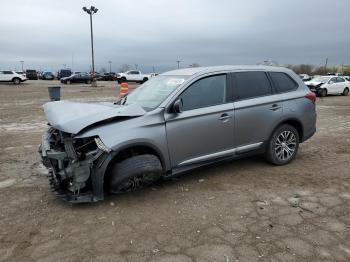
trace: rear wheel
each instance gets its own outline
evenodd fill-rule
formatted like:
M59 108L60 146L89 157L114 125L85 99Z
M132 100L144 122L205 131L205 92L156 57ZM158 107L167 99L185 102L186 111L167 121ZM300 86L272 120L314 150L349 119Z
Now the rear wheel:
M343 92L342 95L344 96L348 96L349 92L349 88L347 87L346 87Z
M147 154L145 155L139 155L129 158L117 163L112 167L111 171L111 175L109 181L109 192L116 194L135 191L146 187L150 185L156 181L161 177L162 173L162 166L159 160L156 156Z
M320 96L322 97L326 97L327 95L327 89L323 88L320 92Z
M18 78L14 78L12 81L13 83L17 85L21 83L21 80Z
M284 124L277 128L270 139L267 146L267 150L265 154L265 158L271 163L275 165L284 165L290 163L295 157L297 153L299 145L299 136L298 132L294 127L290 125Z

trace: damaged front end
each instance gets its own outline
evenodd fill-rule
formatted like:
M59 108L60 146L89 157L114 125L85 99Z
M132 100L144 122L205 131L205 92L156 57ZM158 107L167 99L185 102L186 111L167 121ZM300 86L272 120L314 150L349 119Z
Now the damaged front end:
M49 180L52 190L62 199L69 202L81 203L84 202L93 202L104 199L103 186L104 175L111 156L109 150L98 137L80 138L74 138L71 134L63 132L54 128L50 128L42 135L42 143L39 149L43 163L49 169Z

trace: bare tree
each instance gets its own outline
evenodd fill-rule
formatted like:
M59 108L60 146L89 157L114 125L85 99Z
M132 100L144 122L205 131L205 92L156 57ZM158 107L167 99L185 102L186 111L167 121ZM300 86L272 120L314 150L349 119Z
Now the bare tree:
M131 67L127 64L123 64L119 67L119 71L121 72L125 72L129 70L130 68Z

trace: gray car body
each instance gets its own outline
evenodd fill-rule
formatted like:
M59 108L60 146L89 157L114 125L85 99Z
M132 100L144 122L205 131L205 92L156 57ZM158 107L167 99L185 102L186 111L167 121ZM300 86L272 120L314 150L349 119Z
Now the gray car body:
M304 97L310 92L298 75L286 68L265 66L216 66L175 70L167 72L161 75L188 76L185 82L177 88L154 110L147 112L138 106L132 105L126 107L110 104L96 104L65 102L52 102L44 105L45 114L51 126L68 133L74 134L74 138L82 138L98 136L107 147L115 154L129 147L142 146L151 148L161 160L165 175L174 175L196 167L223 159L239 157L254 152L263 152L266 143L275 129L282 123L291 122L298 124L302 142L312 136L316 129L316 116L315 107L312 102ZM290 92L275 94L238 101L233 101L220 105L186 111L179 113L173 113L172 108L173 104L181 93L194 82L204 77L219 74L240 72L244 71L282 72L288 74L298 85L297 89Z

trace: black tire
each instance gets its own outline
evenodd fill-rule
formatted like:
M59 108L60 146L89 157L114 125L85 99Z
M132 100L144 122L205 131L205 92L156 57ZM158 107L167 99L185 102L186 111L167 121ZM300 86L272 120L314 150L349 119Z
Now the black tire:
M343 92L342 95L344 96L348 96L349 92L349 88L347 87L346 87Z
M323 88L322 90L321 88L320 95L322 97L326 97L327 95L327 89Z
M265 159L269 162L275 165L284 165L290 163L294 159L297 154L299 146L299 142L300 140L298 131L292 126L287 124L285 124L278 127L274 132L268 142L265 154Z
M69 84L71 84L71 82L72 81L68 80L64 83Z
M12 79L12 82L17 85L21 83L21 82L20 78L16 77Z
M150 185L159 179L162 175L163 171L162 166L159 160L156 156L152 155L144 154L146 155L138 155L116 163L112 168L108 183L109 191L110 193L117 194L139 190L146 187Z
M122 83L126 82L126 78L124 77L123 76L120 80L121 84Z
M143 83L149 80L148 79L147 77L146 77L142 79L144 80L140 83Z
M87 84L91 84L91 80L87 80L86 83Z

